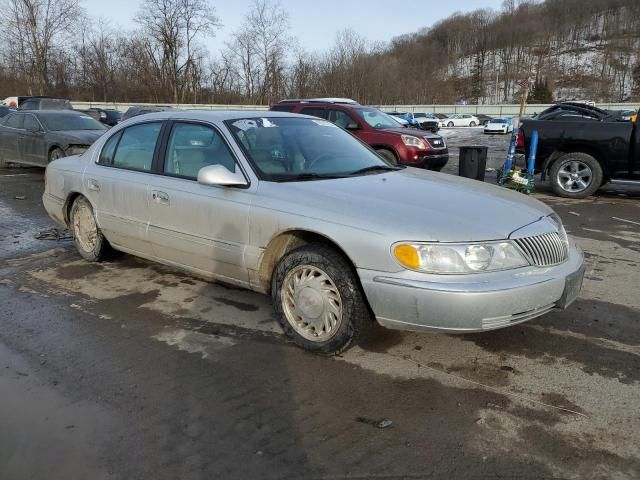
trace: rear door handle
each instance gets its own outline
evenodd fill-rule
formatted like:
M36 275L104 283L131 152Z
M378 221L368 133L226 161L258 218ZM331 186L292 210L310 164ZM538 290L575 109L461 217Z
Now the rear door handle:
M89 190L90 190L98 192L100 191L100 184L94 179L89 179L87 182L87 183Z
M164 204L169 204L169 196L167 193L159 191L154 191L153 190L152 195L153 200L157 203Z

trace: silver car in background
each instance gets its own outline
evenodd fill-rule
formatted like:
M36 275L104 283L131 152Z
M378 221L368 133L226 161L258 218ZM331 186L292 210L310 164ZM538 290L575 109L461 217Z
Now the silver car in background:
M89 261L102 261L110 247L179 268L209 279L223 281L271 295L283 329L299 345L315 352L336 353L350 345L374 320L388 328L462 333L484 331L513 325L569 305L579 294L584 270L582 253L567 236L559 219L548 206L529 197L483 183L422 170L389 165L371 149L331 123L314 117L276 112L232 112L178 111L139 116L114 127L84 154L55 161L47 167L44 206L53 220L72 229L79 254Z

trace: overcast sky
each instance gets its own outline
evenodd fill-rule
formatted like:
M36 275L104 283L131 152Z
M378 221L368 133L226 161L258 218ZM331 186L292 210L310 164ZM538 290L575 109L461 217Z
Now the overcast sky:
M332 45L337 31L347 28L351 28L373 41L387 41L396 36L416 31L423 27L429 26L457 11L466 12L485 7L499 8L503 0L304 0L280 0L281 5L290 13L291 33L298 38L302 46L311 51L323 51ZM111 25L129 30L134 28L133 18L140 2L136 0L84 0L84 6L91 17L108 19ZM244 16L251 4L251 0L213 0L217 14L224 26L217 31L216 37L206 41L208 48L214 52L222 46L232 32L241 26Z

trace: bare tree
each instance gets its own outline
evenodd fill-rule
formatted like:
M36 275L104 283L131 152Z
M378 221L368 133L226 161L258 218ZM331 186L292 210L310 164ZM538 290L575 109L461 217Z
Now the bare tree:
M144 49L147 54L153 57L156 64L164 77L167 87L173 101L177 104L183 97L183 89L188 83L189 76L194 63L193 52L194 43L201 37L213 36L216 28L220 25L213 6L206 0L143 0L135 20L143 29L147 37L147 42Z
M4 40L13 44L14 53L21 58L23 67L27 67L33 80L32 85L39 94L43 94L50 88L50 64L56 51L62 50L64 41L68 38L68 33L72 31L82 12L78 0L8 0L4 9L6 21L3 28L5 33Z
M232 39L227 46L229 58L233 58L237 66L237 71L243 82L246 94L260 103L267 103L284 93L286 85L285 81L286 77L285 73L287 52L292 43L289 33L289 15L276 0L254 0L242 26L232 35Z

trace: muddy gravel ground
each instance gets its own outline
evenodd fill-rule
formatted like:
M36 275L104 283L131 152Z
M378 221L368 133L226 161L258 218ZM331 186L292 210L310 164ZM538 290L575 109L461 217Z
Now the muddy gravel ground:
M640 479L640 191L603 191L588 200L570 201L551 196L543 185L536 196L555 208L586 253L588 269L582 294L573 306L519 326L488 333L462 336L392 332L377 327L369 339L338 357L324 358L297 349L280 334L268 297L187 276L174 270L124 255L96 265L81 261L69 240L36 240L36 234L53 226L40 205L44 179L41 169L0 169L0 479L240 479L573 478ZM498 163L506 138L483 138L476 129L451 129L450 146L492 141ZM393 422L384 429L377 426L381 420Z

